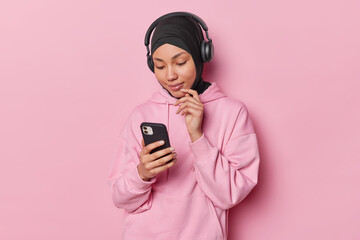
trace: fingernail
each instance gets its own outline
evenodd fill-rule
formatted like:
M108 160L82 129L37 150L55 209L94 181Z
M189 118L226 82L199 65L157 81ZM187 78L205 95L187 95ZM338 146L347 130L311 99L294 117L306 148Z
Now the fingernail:
M176 152L175 154L174 152L173 157L177 156Z
M160 142L160 144L164 144L165 143L162 139Z
M172 147L171 146L170 151L174 151L174 148Z

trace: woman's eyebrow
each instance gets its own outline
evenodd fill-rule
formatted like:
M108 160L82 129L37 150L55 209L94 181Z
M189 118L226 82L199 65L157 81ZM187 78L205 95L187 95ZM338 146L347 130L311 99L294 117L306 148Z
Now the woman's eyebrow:
M183 54L186 54L186 52L181 52L177 54L172 57L172 59L174 59L178 57Z
M181 52L175 55L171 58L172 60L180 56L181 55L186 54L186 52ZM162 59L158 58L154 58L154 60L160 61L164 61Z

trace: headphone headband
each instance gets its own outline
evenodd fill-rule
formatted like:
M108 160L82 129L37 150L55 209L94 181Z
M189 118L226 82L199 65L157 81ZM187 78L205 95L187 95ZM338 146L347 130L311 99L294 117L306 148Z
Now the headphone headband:
M144 41L147 51L147 62L148 66L153 73L154 71L154 64L152 58L150 54L149 43L150 45L150 36L155 27L157 26L160 21L166 18L175 16L188 17L194 19L202 28L205 31L206 37L208 41L203 40L201 43L200 49L201 55L201 60L204 62L208 62L213 58L214 52L212 41L208 34L208 28L205 22L199 17L194 14L187 12L173 12L164 15L155 20L150 26L147 31L145 35L145 39Z
M150 36L152 32L159 22L164 19L169 17L178 16L189 17L195 19L201 26L204 31L205 31L206 37L211 44L212 40L208 35L208 28L205 22L199 17L194 14L187 12L173 12L164 15L155 20L150 26L147 31L145 35L145 39L144 42L147 49L147 56L151 55L150 54L149 44L150 42Z

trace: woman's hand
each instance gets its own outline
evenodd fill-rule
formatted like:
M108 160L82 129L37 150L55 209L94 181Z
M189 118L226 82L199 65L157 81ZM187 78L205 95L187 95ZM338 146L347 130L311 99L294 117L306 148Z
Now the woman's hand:
M145 146L142 138L142 149L140 153L140 162L137 167L139 175L143 181L150 181L150 179L154 177L161 172L162 172L171 167L175 164L176 160L176 154L174 148L170 147L150 154L152 150L164 144L164 142L162 141L155 142ZM173 161L169 161L173 159Z
M193 142L194 142L202 136L202 129L201 131L203 115L204 107L204 106L200 100L198 93L195 90L191 89L181 89L181 91L186 93L184 97L181 98L174 104L175 106L181 103L182 103L178 110L177 109L177 114L181 112L181 116L185 114L185 120L188 132L192 141Z

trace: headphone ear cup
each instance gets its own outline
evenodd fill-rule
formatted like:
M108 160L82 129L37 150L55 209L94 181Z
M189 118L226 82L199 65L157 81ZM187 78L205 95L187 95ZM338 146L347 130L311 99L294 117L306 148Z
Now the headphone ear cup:
M206 42L204 41L201 42L201 48L200 46L201 50L201 56L202 62L207 62L206 51Z
M208 55L207 59L209 63L212 59L214 55L214 48L212 42L207 42L207 57Z
M213 56L213 52L214 52L212 43L210 42L202 41L201 46L201 57L203 62L210 62Z
M147 63L149 68L153 73L154 71L154 64L152 58L152 57L150 54L147 58Z

